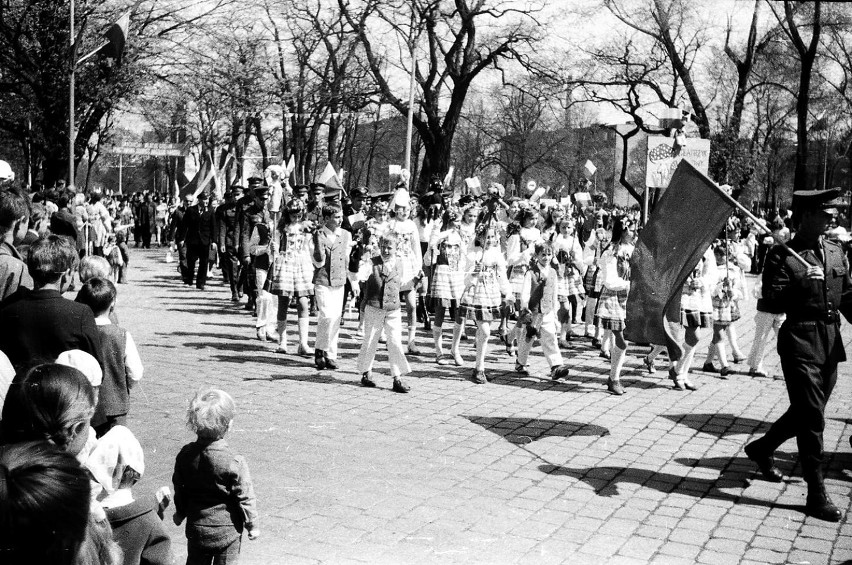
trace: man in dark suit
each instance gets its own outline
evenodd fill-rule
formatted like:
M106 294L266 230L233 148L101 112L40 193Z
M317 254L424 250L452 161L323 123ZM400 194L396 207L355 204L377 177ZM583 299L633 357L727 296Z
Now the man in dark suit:
M239 284L240 280L241 265L239 255L240 236L239 213L237 202L242 196L244 188L239 185L232 185L225 196L225 203L218 207L215 212L218 232L218 242L220 257L220 262L226 281L231 287L232 301L239 302L242 296L242 288Z
M199 262L195 285L200 290L204 290L206 283L210 250L217 248L216 239L217 233L215 211L209 207L207 197L203 194L199 196L197 204L187 209L177 235L178 245L186 244L187 266L185 284L192 285L196 262Z
M33 291L22 287L0 304L0 350L5 353L19 374L40 363L53 362L61 353L73 349L79 349L92 355L102 365L101 342L92 311L89 307L64 298L60 295L70 281L77 259L76 249L68 239L53 234L39 240L30 248L27 260L28 269L34 284Z

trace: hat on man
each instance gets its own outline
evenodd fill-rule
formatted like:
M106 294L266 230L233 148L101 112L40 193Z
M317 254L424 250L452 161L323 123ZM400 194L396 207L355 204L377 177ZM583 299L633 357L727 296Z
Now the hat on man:
M323 198L326 203L340 205L342 197L342 190L335 188L330 188L326 187L323 194Z
M326 188L326 185L322 183L317 182L314 182L310 183L309 188L310 192L315 193L324 192Z
M245 192L245 187L242 186L238 184L234 184L229 187L227 194L231 195L232 196L237 196L241 193Z
M265 184L264 178L254 176L247 179L248 188L251 190L257 187Z
M308 193L308 185L302 184L296 184L292 189L292 196L295 198L300 198L304 196Z
M839 213L839 208L846 207L850 204L847 199L843 198L841 188L832 188L823 190L806 190L794 191L792 203L794 209L800 210L822 210L836 214Z
M368 197L369 193L368 189L365 187L355 187L350 192L350 197L355 198L364 198Z
M268 195L270 190L270 187L264 184L260 184L253 187L250 186L250 190L253 190L254 194L258 197L264 197Z

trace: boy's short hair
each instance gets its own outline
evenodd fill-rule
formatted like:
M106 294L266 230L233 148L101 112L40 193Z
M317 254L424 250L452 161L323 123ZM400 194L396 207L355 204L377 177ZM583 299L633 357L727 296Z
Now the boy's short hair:
M539 241L535 244L534 251L536 255L537 255L545 251L549 251L553 252L553 248L550 242L546 241Z
M322 215L323 219L327 219L332 217L338 213L342 213L342 208L334 204L326 206L322 208Z
M379 246L383 243L388 242L394 244L398 243L398 238L396 232L388 231L381 236L379 240Z
M92 277L83 284L76 298L76 302L84 304L90 307L95 316L101 315L108 312L115 300L117 292L115 286L109 279L100 277Z
M200 437L221 439L227 432L235 414L235 403L229 394L219 389L206 389L196 394L195 398L191 401L187 416L188 427Z
M36 287L58 282L62 274L76 266L78 259L78 255L75 247L68 238L55 235L48 235L37 240L29 249L27 260L28 271Z
M0 191L0 233L5 233L9 232L17 221L23 218L29 218L30 214L28 205L25 197L12 190Z
M81 282L85 282L94 277L108 278L110 273L111 268L107 259L103 257L94 255L88 255L80 261L79 270L79 274Z

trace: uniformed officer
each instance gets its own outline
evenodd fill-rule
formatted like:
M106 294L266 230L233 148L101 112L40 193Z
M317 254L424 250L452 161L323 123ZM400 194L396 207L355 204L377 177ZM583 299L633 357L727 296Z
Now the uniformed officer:
M244 188L239 185L232 185L226 193L225 198L225 203L218 207L216 211L220 257L220 262L225 278L231 289L232 301L239 302L242 296L243 287L239 286L241 266L239 254L240 236L239 214L237 202L243 197Z
M818 519L835 522L841 519L841 512L829 499L823 484L823 437L825 407L836 381L838 363L846 359L840 333L840 313L849 321L852 316L852 282L849 275L849 265L840 246L822 237L843 204L839 189L794 192L793 199L794 223L798 222L798 232L787 245L809 264L807 268L782 245L775 245L768 254L763 275L763 297L788 315L778 334L778 349L791 406L763 437L747 445L745 451L748 457L757 464L763 476L769 481L780 482L784 477L774 464L773 453L788 439L796 437L803 476L808 486L805 513Z
M243 205L239 212L240 221L239 236L239 254L243 269L249 269L247 282L249 297L249 302L254 304L257 314L261 318L261 313L257 305L259 290L263 289L270 266L270 254L268 249L271 241L273 226L273 221L267 205L269 197L269 187L255 184L250 190L251 202ZM258 338L274 341L267 333L266 324L258 326ZM259 324L265 320L258 320Z

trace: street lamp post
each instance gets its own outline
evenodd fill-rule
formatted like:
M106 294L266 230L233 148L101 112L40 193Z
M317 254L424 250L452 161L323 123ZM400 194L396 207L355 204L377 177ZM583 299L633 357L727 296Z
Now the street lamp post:
M69 36L70 48L69 100L69 155L68 159L69 173L69 179L68 184L70 189L74 191L75 185L75 79L76 56L75 33L75 1L71 0L70 5L70 32Z

